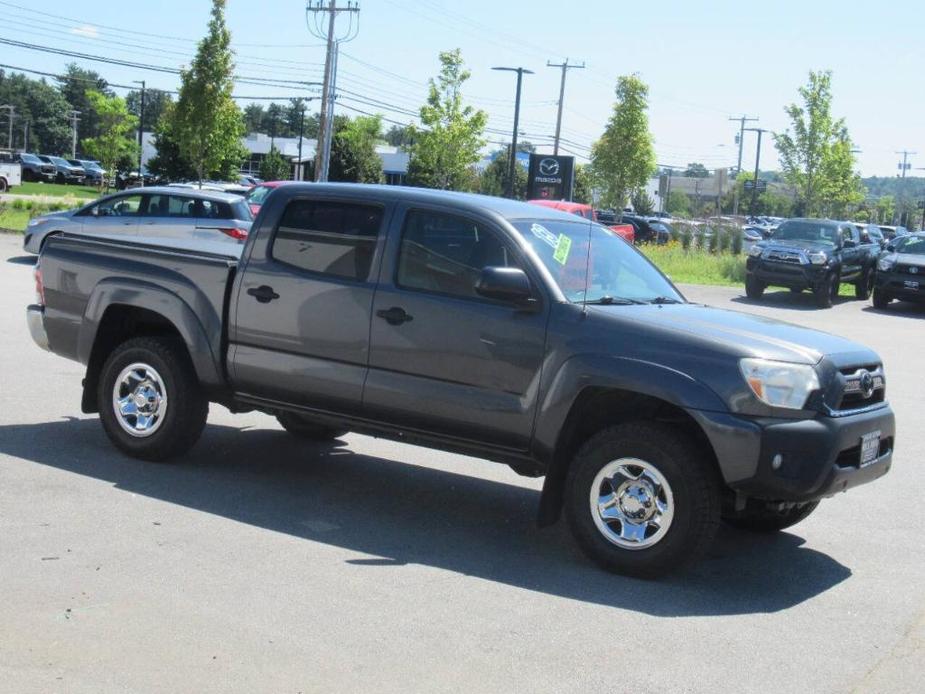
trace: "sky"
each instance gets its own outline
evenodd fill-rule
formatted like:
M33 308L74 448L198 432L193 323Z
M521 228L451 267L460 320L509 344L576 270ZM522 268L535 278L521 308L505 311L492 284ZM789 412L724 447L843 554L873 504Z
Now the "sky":
M542 151L551 151L561 71L546 63L584 63L585 69L568 70L562 131L563 151L585 158L611 113L617 75L636 73L650 86L650 123L658 164L681 166L697 161L710 168L736 165L738 123L727 120L744 114L761 119L750 125L781 132L789 125L783 107L796 100L810 70L833 70L833 115L845 118L855 144L861 175L896 176L900 149L922 153L908 157L916 176L925 168L925 96L921 87L925 44L914 36L925 20L925 4L903 0L859 6L826 0L755 2L688 1L648 3L587 0L572 3L543 0L360 0L359 26L352 41L342 44L338 73L339 113L376 112L391 120L408 123L426 97L427 80L439 71L438 52L459 47L472 74L463 91L469 103L488 112L490 148L511 139L515 74L490 70L494 66L525 67L536 73L524 77L520 131ZM0 38L172 69L188 63L206 28L211 4L208 0L159 0L154 4L101 0L89 4L59 0L0 0ZM227 15L240 76L280 80L279 86L238 84L237 95L295 97L318 89L290 82L321 82L325 47L308 29L304 0L228 0ZM0 64L59 74L69 61L100 72L110 82L128 85L143 78L151 88L177 89L178 79L174 74L114 65L0 44ZM755 162L755 133L746 133L742 168L752 169ZM778 166L774 147L767 136L762 143L762 170ZM347 32L348 19L341 15L338 34Z

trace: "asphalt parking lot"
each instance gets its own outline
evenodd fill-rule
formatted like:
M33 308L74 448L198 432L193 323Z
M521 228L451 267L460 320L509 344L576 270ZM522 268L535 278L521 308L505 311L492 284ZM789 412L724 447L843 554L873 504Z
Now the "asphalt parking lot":
M898 417L897 453L889 476L826 502L806 522L770 538L723 529L709 558L688 572L655 583L604 574L580 555L563 525L539 531L533 522L541 480L528 480L499 465L355 435L327 447L294 441L267 415L233 415L213 405L205 435L191 454L177 465L147 464L122 456L110 446L95 417L79 413L81 367L34 347L25 328L24 307L33 300L31 261L20 252L21 237L0 235L0 608L0 690L12 692L311 692L315 691L582 692L768 692L921 691L925 670L925 457L925 362L919 354L925 334L925 310L901 304L879 313L866 302L841 300L832 310L815 310L810 296L771 291L760 305L747 302L736 289L684 287L689 299L791 321L853 338L877 349L885 360L889 396Z

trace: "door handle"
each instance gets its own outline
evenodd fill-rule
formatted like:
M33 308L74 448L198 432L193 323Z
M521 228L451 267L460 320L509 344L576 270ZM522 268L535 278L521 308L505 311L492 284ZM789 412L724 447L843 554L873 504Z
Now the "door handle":
M261 303L268 303L275 299L277 299L281 296L275 292L271 286L263 285L256 288L249 288L247 291L248 294L256 298L257 301Z
M413 320L413 316L409 315L401 307L392 307L386 310L380 310L376 312L377 316L384 319L391 325L398 325Z

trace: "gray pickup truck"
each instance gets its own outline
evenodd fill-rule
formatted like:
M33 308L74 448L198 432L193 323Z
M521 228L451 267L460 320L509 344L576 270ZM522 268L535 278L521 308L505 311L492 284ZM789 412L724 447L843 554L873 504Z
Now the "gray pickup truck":
M381 186L292 184L268 195L244 247L65 235L48 240L36 270L37 303L26 310L31 333L38 345L86 365L81 410L99 413L105 432L119 449L138 458L165 461L194 446L206 422L210 402L238 411L258 410L273 415L295 436L322 441L354 431L506 463L521 475L546 476L538 510L541 524L553 523L564 510L580 547L606 569L640 576L654 576L691 561L707 549L721 520L752 531L776 531L806 518L823 498L881 477L891 467L895 418L885 398L885 378L879 355L846 339L750 315L691 304L643 255L603 226L554 210L489 197Z

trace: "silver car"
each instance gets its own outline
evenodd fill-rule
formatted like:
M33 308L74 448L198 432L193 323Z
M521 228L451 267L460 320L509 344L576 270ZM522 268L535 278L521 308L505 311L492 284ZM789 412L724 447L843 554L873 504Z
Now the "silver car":
M159 187L130 190L104 197L78 209L52 213L31 219L27 225L23 247L26 252L39 254L46 238L53 234L65 232L93 235L167 239L226 241L230 243L244 243L253 220L249 207L241 196L213 191Z

